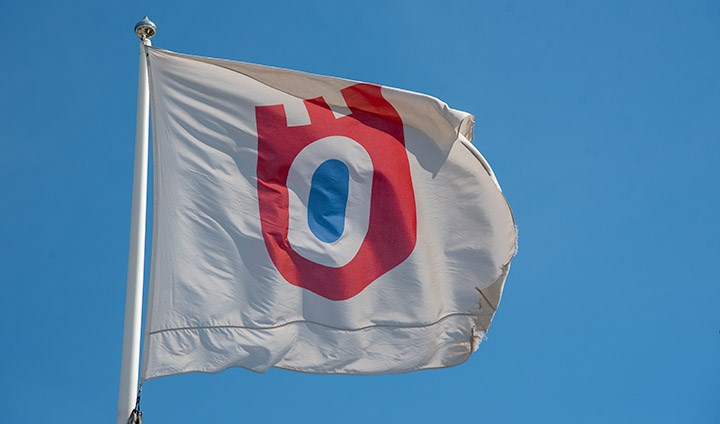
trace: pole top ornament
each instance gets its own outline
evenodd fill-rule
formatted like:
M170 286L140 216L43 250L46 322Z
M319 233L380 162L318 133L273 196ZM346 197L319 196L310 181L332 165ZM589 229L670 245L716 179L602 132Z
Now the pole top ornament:
M142 40L150 39L156 34L157 28L155 24L146 16L134 26L134 30L137 36Z

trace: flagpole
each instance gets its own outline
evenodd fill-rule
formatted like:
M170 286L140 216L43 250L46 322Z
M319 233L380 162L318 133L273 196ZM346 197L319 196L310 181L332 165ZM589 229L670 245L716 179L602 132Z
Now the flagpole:
M135 25L135 33L140 39L140 49L135 150L130 239L124 327L118 407L117 424L126 424L136 403L140 360L140 353L142 306L145 248L147 196L149 117L149 96L146 51L151 44L150 39L156 32L156 26L146 17Z

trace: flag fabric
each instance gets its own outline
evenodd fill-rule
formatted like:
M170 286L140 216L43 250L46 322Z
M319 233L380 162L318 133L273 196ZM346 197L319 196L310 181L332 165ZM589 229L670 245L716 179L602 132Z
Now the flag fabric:
M154 155L154 211L150 285L144 340L142 380L189 372L217 372L232 366L263 372L273 367L312 373L381 374L451 366L464 362L480 344L497 309L516 244L516 229L511 211L487 162L471 144L474 118L432 97L389 87L244 63L184 55L148 47Z

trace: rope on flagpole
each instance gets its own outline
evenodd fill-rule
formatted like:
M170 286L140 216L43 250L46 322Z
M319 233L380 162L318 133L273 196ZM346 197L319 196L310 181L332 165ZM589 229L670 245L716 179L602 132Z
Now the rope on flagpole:
M135 406L131 412L127 422L127 424L142 424L142 417L143 415L140 409L140 405L142 388L142 383L140 383L138 388Z

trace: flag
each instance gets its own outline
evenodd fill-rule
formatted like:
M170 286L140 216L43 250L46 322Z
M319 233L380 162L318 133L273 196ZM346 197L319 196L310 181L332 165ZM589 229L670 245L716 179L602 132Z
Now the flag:
M189 372L213 373L236 366L263 373L271 367L313 373L381 374L451 366L464 362L479 347L496 310L517 242L513 216L490 167L471 143L474 116L453 109L433 97L388 87L244 63L185 55L148 47L154 157L154 210L151 267L141 380Z

